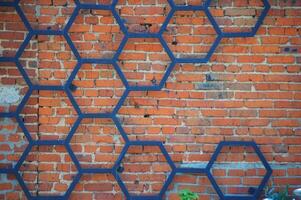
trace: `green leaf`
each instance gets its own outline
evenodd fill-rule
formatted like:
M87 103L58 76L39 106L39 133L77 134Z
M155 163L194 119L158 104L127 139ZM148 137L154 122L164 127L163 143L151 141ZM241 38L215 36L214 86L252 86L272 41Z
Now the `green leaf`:
M195 193L187 189L185 189L181 190L178 194L178 196L179 196L181 200L198 200L199 198L199 196Z

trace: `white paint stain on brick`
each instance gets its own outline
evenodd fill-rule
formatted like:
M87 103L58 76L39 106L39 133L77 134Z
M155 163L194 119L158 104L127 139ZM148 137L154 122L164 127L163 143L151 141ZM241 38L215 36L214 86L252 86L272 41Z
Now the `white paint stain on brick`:
M7 87L1 86L0 87L0 104L13 104L17 103L20 99L21 98L20 94L20 90L14 87L10 87L6 86Z

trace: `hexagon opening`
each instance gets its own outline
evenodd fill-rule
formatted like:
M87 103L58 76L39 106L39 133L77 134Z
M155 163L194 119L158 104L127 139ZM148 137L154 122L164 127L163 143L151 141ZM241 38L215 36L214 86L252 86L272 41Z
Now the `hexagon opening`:
M172 63L168 55L159 40L155 38L130 38L127 42L122 52L119 57L119 65L125 76L130 86L150 86L159 85L168 67Z
M0 118L0 168L3 169L12 169L16 164L19 160L28 144L29 143L23 132L14 118Z
M48 85L63 85L69 76L76 65L77 61L67 42L64 37L59 35L36 35L38 36L33 36L21 55L20 60L24 68L33 84Z
M18 14L17 13L14 7L2 7L1 5L0 10L0 57L14 57L20 46L23 42L27 33L27 30Z
M21 0L19 4L24 13L26 17L33 29L38 30L62 30L68 21L75 8L75 4L73 0L52 1L50 0L43 1L35 0Z
M216 182L223 193L224 196L234 195L247 196L252 196L255 192L262 181L267 171L252 146L223 146L221 150L211 168L211 172L214 177Z
M164 22L171 8L167 0L141 1L143 0L134 1L120 0L116 6L116 11L118 12L128 31L132 33L155 33L159 32L161 26Z
M118 103L125 90L123 83L112 65L98 64L83 64L81 67L72 83L77 86L77 90L73 92L73 95L82 112L85 113L111 113L114 109Z
M107 118L95 118L97 119L90 118L86 118L81 121L79 126L75 132L70 142L71 147L75 155L79 161L82 168L112 168L120 153L124 144L124 140L123 139L112 120Z
M163 35L164 38L168 45L168 46L173 53L176 58L194 58L201 59L206 57L217 37L217 34L211 23L208 19L204 11L176 11L170 21Z
M70 36L79 53L82 58L90 58L105 59L112 58L119 47L123 37L123 34L111 11L107 10L81 9L78 14L69 31Z
M77 172L77 170L74 164L64 146L34 146L31 150L22 164L19 172L23 179L23 180L32 196L63 196L72 182Z
M20 115L23 119L25 127L29 132L33 140L61 140L66 138L72 127L77 117L77 114L65 92L61 91L39 91L39 93L33 93L27 102Z
M160 192L172 169L168 163L165 157L158 146L142 146L130 146L122 160L120 166L124 169L119 174L122 180L131 196L158 195Z
M255 25L264 8L263 0L249 0L245 1L237 0L230 1L222 0L216 1L211 1L211 4L209 8L211 13L221 29L225 33L251 32Z
M70 199L74 199L78 198L78 194L80 197L84 192L86 200L87 199L109 199L120 200L124 199L124 196L117 182L114 177L110 174L83 174L79 182L76 186L71 195Z

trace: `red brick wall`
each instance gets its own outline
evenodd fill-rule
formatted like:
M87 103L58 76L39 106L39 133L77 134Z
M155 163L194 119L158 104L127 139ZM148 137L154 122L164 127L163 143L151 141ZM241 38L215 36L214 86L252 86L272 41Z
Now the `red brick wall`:
M301 2L297 0L270 0L271 9L255 37L223 39L207 64L177 64L161 91L131 92L117 114L130 140L158 140L163 142L167 151L177 166L205 167L220 140L255 141L274 170L269 185L280 187L290 184L290 190L301 186L301 75ZM76 119L77 115L65 93L56 91L35 91L20 114L33 140L65 139ZM63 194L73 179L76 169L64 147L60 146L34 147L19 170L32 195ZM76 64L76 60L63 36L33 36L19 60L33 83L59 85L64 84ZM111 168L125 143L111 119L84 119L71 140L71 147L82 166L87 168L100 167ZM110 11L81 10L70 30L69 35L83 58L112 58L123 36ZM91 113L112 111L126 88L111 65L85 64L80 69L73 82L78 88L73 94L82 111ZM187 58L204 57L215 37L215 32L203 12L182 11L175 13L163 36L176 58ZM170 61L158 39L129 39L118 63L130 85L150 85L160 81ZM122 162L124 170L121 176L132 194L153 194L158 192L170 169L160 151L154 147L131 147ZM223 149L212 170L224 193L247 193L248 187L256 187L265 171L252 149L238 148ZM156 33L171 7L163 0L139 1L120 1L116 8L130 31ZM261 1L252 0L238 1L225 0L212 3L210 10L224 31L248 31L263 8ZM75 6L72 1L33 1L21 0L20 5L33 27L57 30L63 27ZM71 195L71 199L124 199L121 190L111 174L84 174ZM0 118L0 168L10 168L17 162L28 141L14 119ZM0 62L0 112L14 111L28 89L14 63ZM14 9L0 6L0 56L14 56L26 35L26 29ZM179 190L187 188L197 192L202 199L218 199L207 177L199 174L177 174L164 198L175 200ZM0 174L0 199L26 199L14 175ZM203 1L176 1L177 4L197 5ZM82 2L110 4L109 1L88 1Z

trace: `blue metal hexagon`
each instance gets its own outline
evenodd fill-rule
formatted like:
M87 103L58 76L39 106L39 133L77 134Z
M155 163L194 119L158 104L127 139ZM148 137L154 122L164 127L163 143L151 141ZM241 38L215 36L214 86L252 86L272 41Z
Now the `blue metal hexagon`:
M77 60L78 56L79 56L77 51L73 49L75 49L74 45L71 40L67 34L60 34L62 33L56 34L50 34L47 32L42 33L44 34L35 34L29 33L28 35L22 44L18 52L17 53L17 66L20 66L20 71L25 78L25 80L27 80L29 85L32 86L33 89L38 90L63 90L63 83L62 85L58 85L50 84L52 85L43 84L37 83L39 84L33 84L33 81L31 80L29 75L25 70L20 61L21 57L24 52L26 48L30 43L30 42L34 37L36 35L56 36L62 36L63 40L66 42L65 45L70 47L71 50L70 51L71 57L75 56L74 61L76 61L76 63L74 63L73 68L70 73L71 74L72 74L78 64ZM68 78L68 76L65 81L66 82ZM68 68L64 69L67 70Z
M158 39L163 48L165 52L168 56L170 60L170 62L167 67L162 78L159 82L159 84L155 83L152 85L141 85L143 86L135 85L129 85L128 80L126 83L126 87L131 91L156 91L161 90L164 86L171 72L175 66L176 62L174 57L172 53L167 44L161 35L159 37L155 37L149 36L151 37L145 37L139 36L138 38L154 38ZM126 44L127 43L129 38L136 38L138 37L127 37L127 35L122 43L122 48L115 54L116 58L113 58L117 60L118 60L120 55ZM116 63L117 68L119 68L122 72L122 70L118 64ZM123 76L126 81L126 78L123 74Z
M271 6L268 0L260 0L263 2L263 6L264 6L262 11L257 20L255 24L250 31L242 32L222 32L221 35L223 37L229 38L236 37L252 37L256 35L256 33L263 22L268 13L269 10ZM207 0L206 4L208 9L212 0ZM213 20L215 21L214 17ZM210 13L210 10L209 11Z
M103 117L97 119L102 119L107 120L105 123L108 123L108 120L116 127L117 132L107 132L103 134L99 131L97 134L94 132L90 133L83 131L77 126L76 131L69 134L70 140L68 137L68 145L67 143L68 148L71 147L73 153L76 157L76 162L80 163L80 170L84 173L111 173L116 160L119 155L117 156L117 150L124 147L124 144L128 142L127 136L123 134L120 130L122 129L120 125L118 119L117 121L112 118L101 118ZM98 149L95 151L88 153L82 153L80 149L78 152L77 145L86 143L81 140L84 136L85 140L89 140L86 145L89 146L97 146L97 148L101 148L103 146L107 145L107 143L104 144L102 141L96 140L90 140L88 134L93 137L97 136L99 139L103 137L112 137L112 141L117 135L118 139L118 143L116 140L110 147L114 149L111 153L104 151ZM108 156L113 156L110 161L106 160L97 159L93 161L91 155L96 156L97 153L100 159L103 155ZM83 120L88 119L92 120L97 118L93 118L81 118L79 126L81 125L85 128L90 126ZM97 122L93 121L98 125L103 126L101 122L97 121ZM86 157L90 156L91 160L87 161ZM79 135L80 140L76 140L76 137ZM99 168L94 166L99 165Z
M108 11L112 13L113 14L112 16L116 21L117 25L120 27L120 31L121 31L123 35L123 39L120 42L117 49L113 55L113 58L85 58L79 55L79 54L76 48L74 47L73 51L74 50L77 57L79 59L84 63L112 63L113 60L116 60L116 58L115 54L118 54L119 51L120 53L124 45L125 36L123 30L121 29L122 25L122 23L120 19L118 18L118 14L111 9L113 9L112 6L108 5L95 4L79 4L74 11L68 23L65 28L65 32L68 33L69 38L71 26L74 25L76 18L80 14L80 10L86 9L87 10L95 10Z
M176 9L171 11L170 14L163 25L162 26L162 30L166 31L167 27L170 22L176 11L203 11L205 14L216 33L217 37L215 39L206 55L206 56L199 58L173 58L175 59L177 63L208 63L215 50L219 44L223 36L221 31L218 25L209 11L208 6L204 6L202 5L200 6L177 6L174 8ZM174 55L171 57L175 57ZM203 4L206 5L206 4L207 3Z
M35 86L31 86L31 88L26 95L27 96L23 100L19 106L16 114L16 118L18 123L20 127L23 131L25 135L28 139L31 144L36 145L48 145L46 144L52 145L50 144L56 145L54 144L61 145L66 144L67 139L71 139L70 138L76 129L79 124L81 119L81 115L80 111L76 110L75 105L77 105L70 91L69 90L65 90L64 91L63 86L58 87L52 86L41 86L37 85ZM68 133L65 138L60 139L56 140L40 139L35 139L31 136L30 132L26 126L21 115L21 111L22 112L30 97L35 90L39 90L40 91L44 90L49 91L61 91L65 93L67 98L75 109L77 118L74 123L73 122ZM48 89L52 87L54 88L52 89ZM71 94L71 99L70 97Z
M63 200L64 199L68 199L71 193L76 185L79 181L82 174L80 170L80 167L78 162L76 158L69 145L65 145L57 142L55 141L46 141L48 142L40 143L33 143L29 145L28 146L24 152L14 170L15 171L10 173L14 173L19 183L25 194L28 199L40 200L51 199L59 199ZM43 195L33 196L29 191L29 189L20 174L20 169L26 158L27 157L34 146L54 146L52 145L64 146L67 152L75 166L77 170L77 172L65 193L62 195Z
M162 142L154 141L129 141L125 146L120 155L113 168L112 172L118 183L120 187L125 195L127 199L136 200L143 199L156 200L160 200L162 199L165 192L172 181L173 178L176 172L176 167L170 157L163 145ZM126 186L121 178L119 174L119 169L122 161L126 154L130 146L156 146L160 148L161 152L162 153L171 169L171 171L166 180L159 193L160 194L154 195L147 195L149 196L143 195L138 195L140 196L130 194Z
M116 113L117 113L121 106L125 100L128 93L128 90L126 89L128 85L127 81L122 72L116 63L110 62L101 62L101 64L108 65L112 65L114 70L125 88L124 89L123 93L118 99L118 101L114 107L111 112L83 112L79 105L78 100L75 99L74 95L72 95L72 88L70 87L74 87L73 91L74 90L78 90L76 89L81 88L75 84L72 83L75 79L83 64L89 63L94 64L93 62L88 62L84 63L80 62L74 69L66 83L65 87L68 91L68 95L72 100L71 102L78 112L82 114L84 118L85 116L86 118L95 117L100 117L104 118L111 117Z
M268 181L272 173L272 170L270 166L266 160L264 156L255 142L251 141L223 141L218 144L218 145L209 162L206 167L206 171L207 175L213 186L215 190L219 196L221 200L256 200L258 199L260 194L264 188ZM266 172L260 184L252 195L225 195L221 190L210 171L219 154L224 146L241 146L252 147L266 170Z

